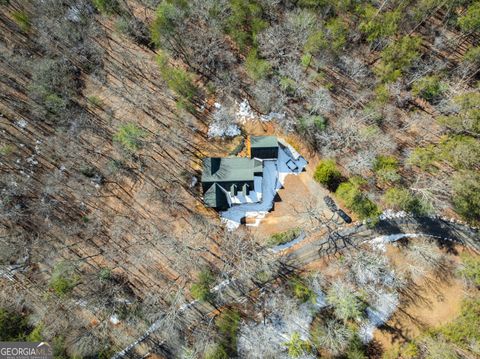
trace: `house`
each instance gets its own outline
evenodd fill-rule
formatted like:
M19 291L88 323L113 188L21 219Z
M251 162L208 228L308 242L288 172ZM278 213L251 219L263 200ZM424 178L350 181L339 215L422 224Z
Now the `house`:
M261 177L263 173L262 161L257 159L237 157L228 157L226 158L205 158L203 161L203 171L201 179L204 195L204 201L207 206L221 210L229 208L234 202L234 198L240 196L246 199L254 189L254 176Z
M242 157L210 158L203 159L203 170L201 180L204 197L204 201L207 207L211 207L220 210L225 210L229 208L234 204L251 203L259 202L261 200L263 169L263 160L277 159L278 155L278 139L274 136L250 136L250 158Z

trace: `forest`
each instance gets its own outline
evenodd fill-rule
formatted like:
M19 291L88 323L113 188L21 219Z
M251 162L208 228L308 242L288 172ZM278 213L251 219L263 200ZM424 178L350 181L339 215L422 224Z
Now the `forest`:
M480 145L480 0L0 0L0 341L48 341L56 358L385 358L477 358L480 354ZM216 211L204 205L200 180L203 158L242 155L250 134L282 136L309 161L307 172L287 181L273 212L256 228L243 226L233 231L226 228ZM321 199L328 194L353 220L351 226L336 220ZM304 181L310 192L302 198L288 181Z

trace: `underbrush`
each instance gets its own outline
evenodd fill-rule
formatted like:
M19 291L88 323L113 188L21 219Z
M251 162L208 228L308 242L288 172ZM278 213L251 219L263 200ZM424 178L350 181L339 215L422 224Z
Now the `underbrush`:
M433 330L429 332L429 335L437 339L442 339L466 350L478 350L478 354L480 354L480 348L477 347L480 343L480 297L468 298L463 301L460 315L453 321L439 328Z
M212 272L208 269L203 269L200 273L197 281L192 284L190 290L193 298L200 301L207 301L211 299L213 295L210 289L214 282L214 277Z

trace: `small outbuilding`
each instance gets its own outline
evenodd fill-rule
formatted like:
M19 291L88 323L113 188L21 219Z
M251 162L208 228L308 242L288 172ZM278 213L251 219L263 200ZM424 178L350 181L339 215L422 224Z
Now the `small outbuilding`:
M275 136L250 136L250 153L252 158L265 159L278 159L278 151L279 147L277 137Z

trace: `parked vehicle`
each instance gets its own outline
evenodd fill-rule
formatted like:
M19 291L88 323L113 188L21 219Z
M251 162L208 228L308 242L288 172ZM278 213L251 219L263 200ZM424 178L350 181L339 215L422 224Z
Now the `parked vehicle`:
M339 209L338 208L337 213L339 216L340 217L347 223L351 223L352 221L352 220L343 210Z
M325 203L330 210L334 212L338 209L333 199L329 196L324 196L323 199Z

